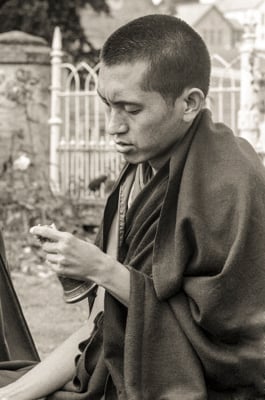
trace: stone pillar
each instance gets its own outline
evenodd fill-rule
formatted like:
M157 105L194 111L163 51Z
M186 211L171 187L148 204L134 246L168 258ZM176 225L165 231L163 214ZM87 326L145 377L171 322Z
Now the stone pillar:
M17 159L21 156L25 157L29 159L35 175L44 176L49 168L49 130L48 126L49 110L49 102L50 94L49 90L50 82L50 49L44 39L37 37L18 31L11 31L0 35L0 151L0 175L2 176L6 169Z
M62 38L60 28L56 27L54 31L53 39L52 43L51 60L51 106L49 123L50 125L50 172L49 177L52 190L55 193L59 192L59 169L58 150L60 135L60 131L62 122L61 117L61 99L59 94L61 89L62 69L61 67L62 63L62 59L64 54L62 50Z
M256 66L255 41L256 38L255 33L256 25L254 20L248 20L245 25L245 31L243 35L241 49L240 48L241 56L241 81L240 104L240 109L238 115L238 123L239 135L248 140L256 149L259 141L259 125L260 117L258 92L255 86L255 70Z

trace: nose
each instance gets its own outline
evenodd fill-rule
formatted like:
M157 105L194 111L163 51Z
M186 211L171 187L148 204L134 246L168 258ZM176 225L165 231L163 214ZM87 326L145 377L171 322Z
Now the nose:
M127 132L128 130L128 126L119 113L114 110L112 110L109 114L107 118L107 121L106 130L108 134L113 135L122 134Z

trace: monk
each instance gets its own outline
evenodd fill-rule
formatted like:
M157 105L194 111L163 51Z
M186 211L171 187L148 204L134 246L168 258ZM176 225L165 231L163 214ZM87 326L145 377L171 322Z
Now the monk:
M189 25L177 18L164 15L154 15L138 18L121 27L108 38L102 49L98 93L106 107L107 130L115 142L117 150L127 162L107 201L102 223L95 244L83 241L68 233L41 226L32 228L31 233L50 240L42 244L51 267L63 276L93 281L98 288L88 322L49 356L21 378L1 389L0 399L31 400L45 397L50 400L86 399L91 400L178 400L258 399L265 398L264 372L265 368L265 170L253 148L222 123L214 123L210 111L205 108L205 100L208 93L211 67L209 53L203 40Z

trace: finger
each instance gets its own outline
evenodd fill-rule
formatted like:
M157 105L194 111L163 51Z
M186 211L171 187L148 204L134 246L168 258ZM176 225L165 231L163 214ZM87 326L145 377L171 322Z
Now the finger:
M56 273L62 273L63 269L61 265L62 264L56 263L51 262L47 260L46 259L46 263L51 270Z
M30 228L30 233L34 235L40 236L42 238L47 239L53 241L57 241L61 238L63 237L64 233L53 228L46 226L35 226Z
M59 264L63 265L63 259L61 255L56 253L47 253L46 258L46 260L52 263Z
M57 274L63 273L62 272L63 270L59 264L53 264L51 267L52 271L56 273Z
M59 246L60 241L56 242L45 241L42 246L42 250L43 250L47 253L51 253L55 254L59 252L60 249Z

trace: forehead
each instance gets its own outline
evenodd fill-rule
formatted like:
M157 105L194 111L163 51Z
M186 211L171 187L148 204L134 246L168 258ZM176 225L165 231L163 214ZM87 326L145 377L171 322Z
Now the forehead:
M123 91L141 91L141 84L147 71L148 65L146 62L136 62L132 63L124 63L117 65L107 66L102 62L99 73L99 90L103 95L107 90L107 93L111 93Z

